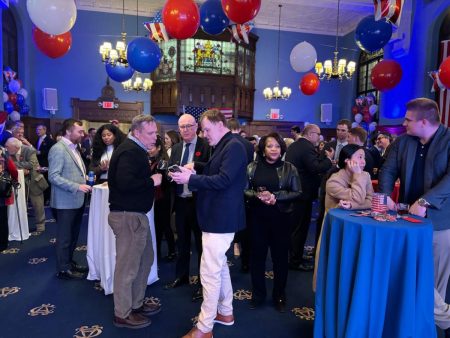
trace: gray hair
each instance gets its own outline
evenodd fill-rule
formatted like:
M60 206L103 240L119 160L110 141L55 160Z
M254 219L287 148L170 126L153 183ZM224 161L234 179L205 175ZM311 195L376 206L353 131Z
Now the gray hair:
M6 142L5 145L9 145L14 146L18 148L19 148L22 146L22 142L19 139L13 137L9 138Z
M153 116L149 115L139 114L141 115L138 115L133 118L130 130L133 132L134 130L139 129L139 130L142 128L143 124L156 123L156 121Z

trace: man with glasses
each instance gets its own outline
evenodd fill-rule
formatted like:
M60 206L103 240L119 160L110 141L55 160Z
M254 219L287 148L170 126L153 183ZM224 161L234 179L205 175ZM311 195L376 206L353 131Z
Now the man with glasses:
M403 124L406 128L406 134L398 137L392 145L386 160L380 172L379 179L379 191L391 196L396 181L399 177L401 181L399 202L410 204L409 213L415 215L428 218L432 221L434 229L433 236L434 278L435 282L434 303L434 312L436 325L445 330L445 337L450 337L450 314L449 305L445 303L445 299L450 273L450 133L449 129L440 123L439 108L435 102L427 98L420 98L409 101L406 106L407 110ZM388 198L388 207L393 210L395 206L393 200Z
M351 128L351 123L349 120L345 119L341 119L337 124L336 131L336 141L329 142L328 145L335 150L333 159L333 163L336 163L338 161L339 155L340 152L343 147L348 144L348 140L349 132Z
M286 160L296 166L300 177L302 192L301 200L297 203L297 207L294 213L296 224L293 224L293 230L291 234L291 239L290 258L289 265L291 269L309 271L313 270L313 265L308 263L303 260L303 255L304 247L308 233L311 220L312 208L313 201L317 198L321 177L320 175L324 174L331 168L334 151L332 148L328 150L324 150L326 156L321 156L316 152L315 147L319 141L321 132L319 127L314 124L309 124L304 128L302 136L287 149Z
M191 246L191 233L193 233L195 241L195 245L197 253L197 265L199 269L202 251L201 234L196 213L196 195L189 189L187 184L177 184L173 183L172 192L174 196L173 210L175 211L175 224L177 232L177 243L178 255L176 265L175 279L171 282L165 285L164 289L168 290L185 284L189 284L190 258ZM198 125L193 116L189 114L184 114L179 118L178 125L182 142L178 143L173 146L169 162L169 167L175 164L194 169L197 173L201 173L203 167L209 159L210 151L209 146L205 140L197 136ZM202 298L201 285L194 293L192 300L194 301Z
M377 137L376 142L377 147L380 149L380 154L383 159L383 163L387 156L389 151L388 147L389 148L391 141L391 137L389 133L381 132L380 132Z

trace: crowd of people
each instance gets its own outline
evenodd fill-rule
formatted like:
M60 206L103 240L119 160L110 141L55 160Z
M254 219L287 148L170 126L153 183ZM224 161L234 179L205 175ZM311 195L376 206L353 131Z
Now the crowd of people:
M96 183L108 182L110 210L108 221L116 237L116 263L114 279L114 325L134 329L146 327L151 323L149 317L161 311L161 305L144 303L147 279L153 260L176 261L173 280L165 282L163 289L168 290L189 284L192 244L197 254L194 269L198 270L201 285L192 292L192 301L202 300L198 324L183 337L212 337L214 324L234 325L232 286L226 255L233 243L239 243L242 272L250 272L252 291L251 309L257 309L264 303L267 295L264 274L269 249L274 273L272 296L273 305L279 312L285 312L288 270L310 271L314 269L314 259L306 255L305 246L310 226L314 202L318 200L319 215L315 234L316 262L320 251L321 227L328 210L333 208L354 209L370 209L373 192L372 179L379 179L379 191L390 195L397 179L401 181L400 202L410 204L410 214L430 218L434 224L435 294L435 322L443 329L450 328L450 312L445 297L450 271L450 226L445 222L450 213L450 131L440 123L438 107L434 101L421 98L410 101L406 108L405 123L406 133L395 140L392 135L382 131L375 133L370 141L365 130L359 127L352 128L349 120L338 120L335 139L325 142L318 124L309 124L302 129L293 125L290 138L284 139L277 133L249 137L242 131L237 119L226 120L221 112L214 109L206 111L197 122L190 114L182 114L178 121L178 131L170 130L162 133L153 117L148 115L135 116L127 136L113 123L89 130L86 138L81 121L70 119L64 121L60 140L56 143L48 136L44 125L37 125L38 142L33 146L24 138L22 125L8 121L0 138L1 149L0 170L17 179L17 168L24 170L38 230L45 231L44 205L50 193L50 203L58 224L56 250L58 279L84 279L88 269L73 260L73 251L77 242L86 198L92 187L86 184L87 170L96 173ZM0 251L7 247L7 225L6 206L11 203L11 196L0 196ZM147 214L154 207L157 254L154 258ZM167 245L167 255L162 258L164 238ZM390 209L395 210L396 204L388 197Z

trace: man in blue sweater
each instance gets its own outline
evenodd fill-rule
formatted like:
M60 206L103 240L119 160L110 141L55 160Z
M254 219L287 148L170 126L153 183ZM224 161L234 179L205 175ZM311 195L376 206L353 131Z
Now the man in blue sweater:
M203 301L197 325L187 334L182 338L211 338L214 324L233 325L234 321L232 302L233 294L226 254L233 240L235 232L244 228L245 224L244 196L243 192L246 184L246 174L247 158L245 149L241 142L233 137L228 127L224 116L218 109L212 109L205 112L200 119L203 133L210 146L214 147L213 154L204 167L202 175L197 175L192 169L182 168L181 172L171 174L174 181L179 184L188 184L190 191L198 191L197 200L197 213L202 235L202 241L203 253L201 258L200 273L203 290Z

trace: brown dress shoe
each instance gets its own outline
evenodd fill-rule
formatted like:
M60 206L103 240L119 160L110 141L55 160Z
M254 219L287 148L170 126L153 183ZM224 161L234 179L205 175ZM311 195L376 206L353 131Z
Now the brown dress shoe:
M212 331L207 333L205 333L200 330L196 327L195 327L191 329L192 330L181 338L213 338L213 336Z
M143 304L140 308L131 310L134 313L138 313L145 316L152 316L160 312L161 310L161 305L159 304L149 304L143 303Z
M140 314L131 312L127 318L120 318L116 316L114 316L113 323L116 327L128 328L133 329L138 329L146 327L150 325L151 324L151 320Z
M219 313L217 313L216 317L214 320L214 322L220 324L228 326L232 326L234 323L234 317L231 313L231 315L223 315Z

